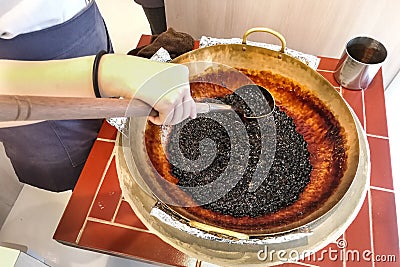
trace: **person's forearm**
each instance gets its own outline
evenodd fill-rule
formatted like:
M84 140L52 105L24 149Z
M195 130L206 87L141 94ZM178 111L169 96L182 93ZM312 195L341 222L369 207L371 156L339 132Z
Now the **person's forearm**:
M152 98L155 95L162 96L159 90L168 91L168 89L172 89L180 83L187 82L188 78L187 68L176 64L158 62L138 57L118 54L107 54L102 57L100 62L98 75L100 92L103 97L125 97L123 98L137 97L142 100L149 103L147 100L140 97L144 94ZM150 86L152 88L146 88Z
M87 56L73 59L42 61L30 61L0 60L0 94L17 95L69 96L82 97L94 97L95 95L93 90L92 75L94 56ZM139 88L150 79L156 77L159 79L159 74L170 70L176 64L161 63L137 57L114 54L107 54L100 59L98 72L98 79L99 89L102 97L134 97ZM172 80L174 86L179 80L180 73L177 73L178 77L168 76L167 81L160 81L159 87L167 87ZM158 88L152 88L156 92ZM151 92L146 92L146 94L151 94Z
M158 124L167 123L176 124L190 115L193 119L196 114L195 104L190 94L189 79L189 70L185 65L157 62L132 56L112 54L107 54L100 58L97 74L100 97L113 97L136 98L145 102L150 105L159 112L158 116L151 118L152 122ZM72 59L44 61L28 61L0 60L0 94L9 95L62 96L75 97L95 97L92 78L94 55Z
M78 58L63 60L39 61L27 61L5 60L0 60L0 94L15 95L32 95L55 96L93 97L94 95L92 84L92 67L94 56L87 56Z

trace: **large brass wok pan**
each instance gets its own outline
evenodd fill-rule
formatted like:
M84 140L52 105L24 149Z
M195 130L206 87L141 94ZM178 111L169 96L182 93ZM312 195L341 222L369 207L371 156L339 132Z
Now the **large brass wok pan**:
M323 102L344 129L346 138L346 169L337 187L322 205L305 217L284 226L254 232L254 236L267 235L281 235L303 227L315 227L317 234L326 236L310 238L311 249L321 248L326 243L329 236L337 238L349 224L357 212L363 199L369 172L368 153L365 138L361 139L362 131L348 106L333 86L322 76L302 62L284 53L286 43L280 34L268 29L254 28L245 33L242 44L219 45L198 49L183 55L175 59L174 63L187 63L201 61L224 64L234 68L261 71L268 71L294 80ZM164 240L181 250L198 258L217 263L241 264L248 263L259 263L255 257L261 246L257 246L218 244L209 240L201 240L197 237L191 236L161 222L149 215L150 210L158 201L143 176L147 175L152 176L154 172L145 149L144 140L146 121L139 118L132 118L129 123L129 138L122 138L120 148L117 153L117 164L122 189L125 197L147 226ZM266 31L275 35L280 39L282 46L279 52L246 44L247 35L255 31ZM343 198L354 203L343 203L346 210L342 212L343 216L336 217L337 223L331 224L322 230L321 223L338 210ZM184 218L195 222L197 218L178 207L169 207L173 213L178 213ZM289 247L298 247L300 251L307 248L307 240L299 244L290 244ZM216 229L211 226L212 231L230 235L223 229ZM200 228L207 231L207 222L199 220L201 224ZM277 245L277 249L288 249L285 245ZM352 184L357 176L357 185ZM244 233L252 236L252 231ZM349 192L350 186L353 191Z

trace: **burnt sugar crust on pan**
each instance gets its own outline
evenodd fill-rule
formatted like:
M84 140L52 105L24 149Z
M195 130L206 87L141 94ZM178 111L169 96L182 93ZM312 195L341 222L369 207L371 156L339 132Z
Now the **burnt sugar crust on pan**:
M321 207L337 187L346 169L346 139L344 131L334 116L322 102L300 85L288 78L266 71L252 71L241 69L252 81L268 89L275 99L277 108L274 113L274 119L276 123L277 153L271 168L274 173L271 178L265 180L260 188L253 193L247 192L249 177L244 177L233 190L223 198L214 202L203 206L185 207L171 207L185 217L191 219L222 228L245 232L271 228L278 229L302 219ZM146 148L151 161L159 174L165 179L175 184L184 185L192 185L210 182L214 176L204 176L202 182L196 177L182 172L170 164L165 156L161 141L160 127L149 123L146 128L145 139ZM222 100L233 92L218 85L199 83L191 84L192 95L196 98L218 98ZM211 130L219 127L200 117L196 125L188 126L187 131L198 130L208 124ZM181 190L174 190L170 192L171 198L185 199L190 205L196 202L190 196ZM192 144L193 140L187 140L188 135L183 137L180 143L187 150ZM221 154L227 156L227 145L221 145ZM186 156L195 158L197 149L192 149ZM223 159L215 165L223 169L224 160ZM211 174L218 174L218 170L214 172L209 170Z
M208 138L215 144L215 156L212 161L205 169L196 168L187 169L181 168L182 164L171 164L171 174L179 180L178 185L184 187L197 187L206 185L218 179L223 179L221 186L226 188L229 184L232 188L220 198L207 204L201 205L204 209L238 218L248 216L252 218L275 212L294 203L309 181L311 167L307 145L303 138L295 129L295 125L292 119L278 109L273 112L273 118L261 121L254 119L247 119L241 116L241 122L245 127L243 131L234 127L235 120L231 119L232 113L218 113L218 122L208 117L199 117L194 120L189 120L180 131L174 132L177 127L173 127L168 142L166 152L171 157L181 152L187 158L193 161L200 157L204 158L211 154L206 151L200 152L201 140ZM219 99L223 102L237 108L241 108L243 100L234 93ZM227 165L232 164L231 157L234 151L241 154L243 164L235 164L235 171L228 170ZM190 196L198 203L203 203L208 200L209 191L205 190L203 195ZM236 137L240 142L232 140L225 128L232 127ZM252 185L258 182L253 180L255 175L264 181L252 191ZM192 86L194 90L199 86L207 86L207 84L196 84ZM249 148L249 154L242 146ZM264 128L260 128L260 123L264 123ZM225 171L227 176L221 176ZM272 129L266 127L274 127L276 131ZM256 168L265 168L262 171ZM273 166L268 166L269 161ZM240 177L237 182L235 177ZM261 132L265 129L265 133Z

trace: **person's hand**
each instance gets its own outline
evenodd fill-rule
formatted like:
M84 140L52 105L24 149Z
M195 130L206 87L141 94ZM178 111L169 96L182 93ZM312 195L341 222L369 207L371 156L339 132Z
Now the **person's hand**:
M176 124L191 116L193 120L196 116L196 108L195 103L191 96L190 92L190 88L188 83L179 86L168 91L157 100L157 94L151 95L145 93L144 98L150 98L154 97L154 99L148 101L152 102L156 100L154 107L154 109L159 112L159 116L155 117L149 117L149 120L155 124L159 125L164 124ZM142 96L137 95L138 98L143 99ZM141 89L139 89L140 94Z
M100 66L99 81L99 86L103 97L111 97L116 96L139 99L150 105L160 113L157 117L149 117L150 121L158 125L165 124L176 124L189 117L196 118L196 107L190 93L189 80L189 75L187 67L183 65L156 62L132 56L118 55L105 55Z

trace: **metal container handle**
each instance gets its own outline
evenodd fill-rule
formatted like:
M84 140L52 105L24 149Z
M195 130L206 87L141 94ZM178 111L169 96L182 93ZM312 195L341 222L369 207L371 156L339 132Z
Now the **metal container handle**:
M279 39L281 43L281 47L280 52L283 53L285 52L286 44L285 37L284 39L283 35L276 31L268 28L262 27L257 27L247 30L244 34L242 40L242 44L246 44L247 38L251 33L258 32L263 32L271 34L275 36Z

